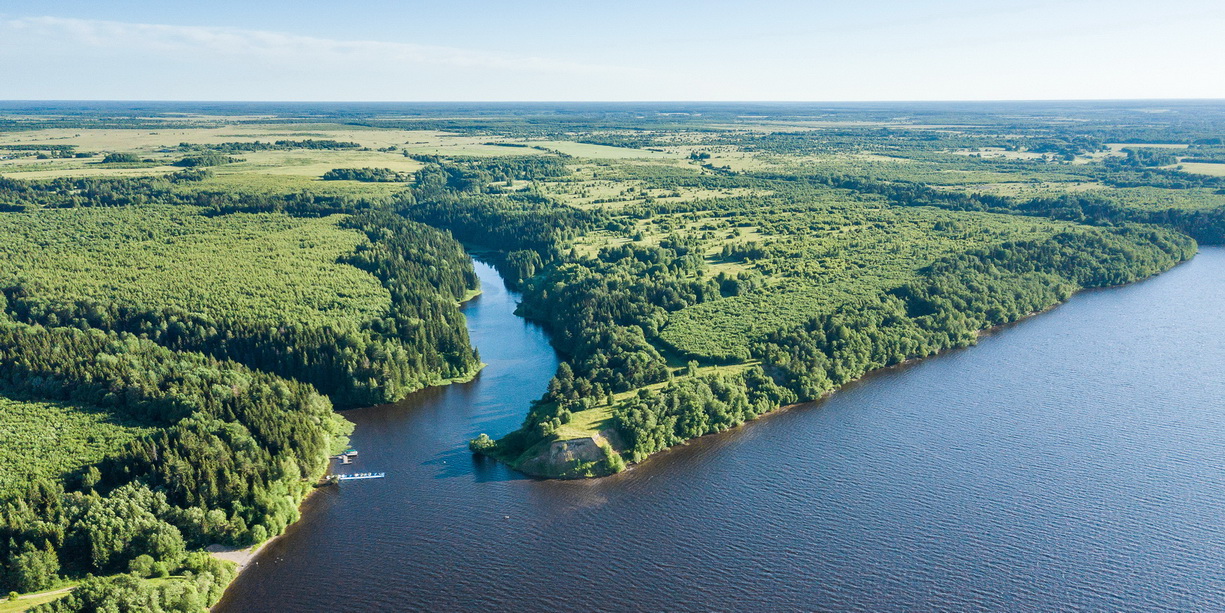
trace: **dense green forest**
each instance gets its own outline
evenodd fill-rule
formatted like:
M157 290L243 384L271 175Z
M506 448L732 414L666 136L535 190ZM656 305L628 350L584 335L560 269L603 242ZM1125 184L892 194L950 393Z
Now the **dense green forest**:
M1225 111L1211 104L1171 103L1168 113L1139 113L1125 105L987 103L956 105L692 105L679 115L673 105L422 107L410 113L373 107L277 108L187 118L190 104L128 112L109 108L15 110L0 122L0 448L0 592L76 586L41 611L200 611L217 600L235 571L202 551L208 545L248 546L282 533L352 428L334 409L395 401L422 387L466 379L481 367L458 305L478 290L472 264L460 241L491 252L508 284L522 293L519 314L545 324L564 361L517 431L473 439L471 449L548 478L604 476L696 437L732 428L785 405L814 400L873 370L975 343L980 332L1056 306L1077 291L1141 280L1193 256L1197 244L1225 244ZM598 442L603 457L550 464L539 459L584 439Z
M219 562L191 553L211 544L242 546L263 542L297 520L297 505L326 469L326 458L344 447L350 425L332 409L394 401L421 387L470 376L480 365L457 305L473 293L477 281L463 248L446 234L384 211L340 217L294 217L285 213L212 216L196 206L147 204L112 207L30 208L1 219L7 264L0 301L0 392L6 397L6 447L17 457L45 452L7 478L0 499L0 582L6 590L32 591L51 586L58 578L133 572L149 577L189 574L196 579L149 584L106 580L80 588L56 607L83 606L116 590L125 598L171 600L191 611L216 600L232 573ZM23 442L57 417L70 432L49 449Z
M400 173L384 168L360 168L356 169L342 168L331 170L323 174L322 180L347 180L367 182L406 182L410 177L404 173Z
M5 210L0 219L5 268L0 272L0 421L7 458L0 488L0 591L36 591L84 578L69 596L42 607L47 610L201 610L217 600L235 571L202 551L208 545L243 547L264 542L298 520L298 504L327 470L327 457L346 447L351 424L332 409L396 401L415 389L472 376L480 365L458 306L478 288L471 260L451 236L378 207L378 199L319 199L313 194L190 193L179 188L206 179L207 173L188 171L147 178L0 179Z

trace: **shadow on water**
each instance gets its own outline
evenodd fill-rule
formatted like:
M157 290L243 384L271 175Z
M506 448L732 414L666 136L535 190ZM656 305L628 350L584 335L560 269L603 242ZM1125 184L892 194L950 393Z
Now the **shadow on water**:
M435 468L435 479L472 478L479 483L497 481L529 480L533 478L521 473L508 469L503 465L485 456L473 454L465 447L460 449L446 450L421 464Z
M444 610L449 611L709 610L966 611L1024 610L1225 611L1225 514L1225 370L1214 357L1225 353L1225 249L1205 249L1191 262L1144 283L1077 296L1062 307L983 337L979 346L880 371L825 399L779 412L742 428L692 441L613 478L564 482L531 479L467 452L466 441L482 431L496 437L518 427L529 401L541 394L558 361L541 329L513 315L515 300L488 265L477 263L486 292L465 307L474 341L489 367L473 382L417 392L401 403L346 412L357 425L352 444L362 452L352 471L387 471L386 480L342 484L309 498L301 521L265 550L229 590L218 611Z

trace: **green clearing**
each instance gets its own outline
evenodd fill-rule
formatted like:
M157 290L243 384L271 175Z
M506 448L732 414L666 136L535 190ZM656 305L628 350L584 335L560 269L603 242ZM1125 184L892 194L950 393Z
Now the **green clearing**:
M1146 186L1113 188L1096 190L1092 193L1130 208L1145 210L1157 210L1172 209L1193 211L1198 210L1211 210L1225 207L1225 191L1206 188L1168 189Z
M1184 172L1214 176L1225 176L1225 163L1204 163L1188 162L1179 164L1176 167Z
M562 425L556 432L557 440L567 440L591 437L595 434L612 426L612 410L610 405L607 405L573 413L570 421Z
M319 177L312 174L277 174L261 172L234 172L231 167L221 167L204 180L178 186L178 191L185 194L202 193L238 193L258 195L309 193L316 196L367 197L388 197L403 189L402 184L386 183L365 183L353 181L323 181Z
M310 219L278 214L238 214L207 218L191 207L53 209L0 216L0 255L9 265L0 274L0 284L27 286L54 303L85 299L103 303L115 302L141 309L172 307L221 319L237 316L247 321L345 327L354 326L386 312L391 297L374 276L337 260L368 241L357 232L338 228L341 216Z
M589 159L611 159L615 160L630 159L679 159L679 157L665 152L642 149L610 146L568 141L537 141L530 144L575 157Z
M397 152L361 151L323 151L268 151L246 152L238 155L243 161L225 165L216 169L219 174L259 174L275 176L286 175L293 176L320 177L326 172L335 168L354 168L373 167L388 168L401 172L412 172L422 167L420 163Z
M119 418L105 411L68 403L20 401L0 397L0 493L0 497L19 493L35 480L56 481L69 472L95 463L108 454L118 451L125 444L152 430L133 421Z
M0 613L23 613L34 607L61 599L67 595L68 591L63 591L71 588L57 588L57 589L39 593L25 595L14 601L10 601L6 599L0 600Z

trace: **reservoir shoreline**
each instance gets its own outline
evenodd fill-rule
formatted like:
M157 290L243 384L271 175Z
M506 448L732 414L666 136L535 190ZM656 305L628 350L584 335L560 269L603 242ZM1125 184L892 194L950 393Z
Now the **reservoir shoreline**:
M854 611L1052 609L1143 611L1215 610L1225 606L1212 565L1225 541L1225 530L1213 510L1225 507L1225 476L1206 467L1223 465L1225 372L1179 348L1217 353L1225 327L1225 249L1204 247L1193 260L1138 284L1078 294L1049 313L987 331L975 351L956 351L875 371L820 401L791 406L754 425L696 439L611 478L575 481L533 479L470 454L462 442L479 432L510 432L557 366L543 329L513 316L513 300L499 287L470 305L473 339L489 367L471 383L422 390L400 404L349 411L365 470L387 470L388 479L316 492L303 505L302 519L266 547L233 584L216 611L257 611L269 601L288 611L405 609L473 611L543 607L563 611L600 607L614 611L709 608L713 601L740 609L809 609Z
M822 402L849 386L859 384L876 375L954 352L973 348L982 338L999 333L1036 316L1051 312L1076 297L1089 292L1106 291L1141 283L1170 272L1195 258L1195 253L1190 258L1177 262L1169 268L1144 278L1125 283L1101 287L1083 288L1073 293L1066 299L1055 303L1043 309L1027 313L1011 321L979 330L974 343L968 346L945 348L929 355L909 358L898 363L870 370L838 387L811 399L779 406L747 420L741 424L720 432L712 432L686 440L655 452L637 462L625 461L625 467L618 471L593 474L583 473L576 474L555 458L568 458L576 454L569 452L568 446L589 446L590 438L572 439L556 439L546 446L536 455L529 457L525 454L515 457L507 457L497 449L474 451L496 461L504 463L516 470L534 478L562 480L580 480L601 479L624 473L672 450L686 446L695 441L745 427L752 423L795 407ZM611 447L620 454L623 450L614 442ZM620 438L613 436L610 443Z

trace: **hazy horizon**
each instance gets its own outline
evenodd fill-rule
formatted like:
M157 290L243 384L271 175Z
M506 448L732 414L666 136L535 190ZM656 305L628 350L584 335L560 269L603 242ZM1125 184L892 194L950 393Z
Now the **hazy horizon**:
M772 0L747 7L727 1L656 3L632 0L612 7L556 2L520 5L475 1L460 6L378 0L339 6L314 0L285 5L226 1L199 6L136 1L116 6L75 0L39 5L0 0L0 100L39 100L347 102L727 101L832 102L1020 101L1225 99L1225 71L1216 59L1225 54L1225 8L1218 2L1194 0L1160 8L1136 0L1014 1L988 5L961 0L889 1L858 5Z
M220 99L88 98L0 98L0 104L13 103L46 104L194 104L308 105L312 104L329 105L480 105L493 107L500 105L669 105L673 104L730 106L741 105L869 105L876 104L890 106L963 104L970 105L1015 104L1025 105L1117 103L1174 103L1225 102L1225 96L1194 98L1112 98L1018 99L927 99L793 100L704 100L700 99L684 100L651 99L633 100L459 100L361 100L334 100Z

